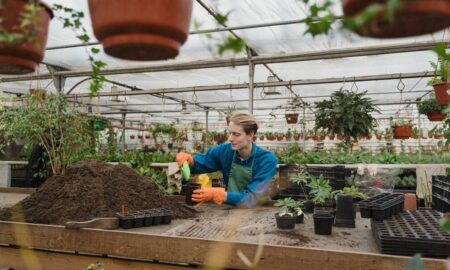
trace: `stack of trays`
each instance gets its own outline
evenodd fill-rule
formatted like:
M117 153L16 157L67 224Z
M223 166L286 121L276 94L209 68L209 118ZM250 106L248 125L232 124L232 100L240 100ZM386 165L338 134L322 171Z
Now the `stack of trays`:
M172 219L173 213L169 209L160 208L162 209L141 210L143 211L130 212L123 215L117 211L116 215L119 219L119 227L126 229L136 228L150 226L165 224L170 224Z
M359 202L359 206L362 218L372 218L378 221L382 221L383 220L399 213L403 211L404 205L404 193L382 193L370 198L363 200Z
M416 211L407 211L384 221L376 221L372 219L371 225L374 236L381 253L386 254L410 256L420 252L424 257L447 258L450 253L450 234L442 232L439 227L438 222L440 215L436 210L418 210Z
M432 208L441 212L450 212L450 177L446 176L438 175L433 175L432 178Z

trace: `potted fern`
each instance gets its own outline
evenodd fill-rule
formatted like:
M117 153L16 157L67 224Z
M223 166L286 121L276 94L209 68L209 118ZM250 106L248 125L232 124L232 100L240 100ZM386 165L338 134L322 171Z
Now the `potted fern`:
M442 111L447 107L443 105L439 105L436 100L437 99L428 99L421 101L418 105L418 110L420 114L424 114L427 115L428 119L431 121L441 121L445 119L446 118L446 114Z
M447 92L450 87L450 54L447 53L445 44L442 43L432 49L438 56L437 62L429 62L434 69L434 78L429 81L428 84L433 86L435 92L436 100L437 104L442 105L450 104L450 97Z

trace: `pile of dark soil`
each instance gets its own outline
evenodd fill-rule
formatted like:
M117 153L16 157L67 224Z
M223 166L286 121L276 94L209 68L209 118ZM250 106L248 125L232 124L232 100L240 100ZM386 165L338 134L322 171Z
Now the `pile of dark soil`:
M188 218L194 216L195 212L185 207L182 200L163 195L155 184L125 165L111 165L105 162L88 160L79 162L66 169L64 173L50 178L34 193L12 207L0 210L0 220L25 221L30 223L53 224L63 225L66 221L82 221L97 217L114 217L115 213L120 211L123 204L126 212L157 208L168 208L174 213L174 218Z

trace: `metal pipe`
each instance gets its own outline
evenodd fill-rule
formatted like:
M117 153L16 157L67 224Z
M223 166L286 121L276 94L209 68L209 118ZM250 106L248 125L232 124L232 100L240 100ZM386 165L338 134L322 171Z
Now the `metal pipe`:
M247 49L248 60L249 74L249 85L248 89L249 93L249 100L248 98L249 105L249 109L248 107L249 112L253 114L254 96L254 85L253 87L254 79L254 65L252 62L252 51L248 46Z
M433 42L413 43L396 45L378 46L340 49L312 52L287 54L271 56L253 56L253 62L255 65L259 64L282 63L329 59L386 54L410 52L423 51L429 50L442 42L448 43L449 41L431 41ZM199 61L195 61L183 63L177 63L142 67L126 68L118 68L106 69L101 71L101 75L112 75L168 71L187 70L194 69L232 67L247 65L249 60L245 57L240 58ZM13 77L1 78L0 82L6 82L23 81L41 79L51 79L51 74L45 73L38 76L34 75L19 76ZM66 77L78 77L91 76L93 71L89 70L71 71L59 71L54 73L54 75Z
M203 86L172 88L154 89L134 91L121 91L113 93L111 92L104 92L96 94L98 97L119 96L146 95L169 93L198 92L204 91L219 90L244 89L249 87L249 83L243 83L239 84L233 84L219 85ZM434 71L424 71L426 72L403 73L362 76L356 76L351 78L355 82L385 80L391 80L406 79L428 77L434 76ZM259 88L273 86L302 85L328 84L333 83L341 83L347 78L328 78L324 79L318 79L298 80L275 82L266 82L254 83L254 88ZM89 94L78 94L72 96L76 97L89 97Z

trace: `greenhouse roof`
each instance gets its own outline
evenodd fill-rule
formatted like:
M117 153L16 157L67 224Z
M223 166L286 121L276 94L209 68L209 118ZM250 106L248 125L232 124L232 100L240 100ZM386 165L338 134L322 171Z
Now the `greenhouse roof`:
M253 84L253 112L264 125L273 124L269 113L273 111L279 116L275 121L284 126L284 108L273 110L278 106L285 106L293 97L298 96L310 104L328 97L331 93L342 88L357 91L366 91L382 111L374 117L388 121L389 117L415 119L418 115L414 102L419 98L429 95L433 87L426 85L433 71L429 61L436 61L437 56L430 50L439 42L450 42L449 30L411 38L391 39L373 39L360 37L355 34L335 29L330 35L314 37L304 34L305 26L297 22L305 17L305 8L300 0L229 0L225 1L197 0L194 5L189 38L175 59L163 61L127 61L108 56L102 50L98 58L107 63L105 73L108 81L101 94L91 99L87 97L89 86L90 63L87 59L86 46L70 46L81 43L71 31L62 27L62 23L56 19L51 20L45 57L37 72L23 76L0 76L0 90L9 93L27 93L29 88L43 87L49 92L58 92L54 79L61 75L67 78L61 92L73 94L72 100L86 105L91 104L93 113L119 120L126 111L126 120L144 123L178 121L181 125L195 121L206 122L205 109L209 109L208 124L224 126L223 113L227 108L249 109L249 60L255 64ZM207 11L219 11L224 14L230 11L226 31L212 31L211 35L216 39L223 40L232 32L244 40L253 52L252 58L247 56L247 52L218 54L215 41L195 29L194 24L202 30L223 29ZM87 16L83 22L88 32L94 40L86 1L48 0L49 5L57 3L85 12ZM306 119L314 119L309 107L305 112ZM268 90L280 91L280 95L266 95ZM338 14L342 13L340 5L336 0L335 9ZM277 76L275 82L268 83L268 76ZM111 96L112 91L119 91L120 96ZM101 49L101 44L91 45Z

